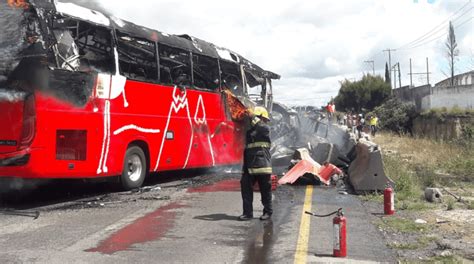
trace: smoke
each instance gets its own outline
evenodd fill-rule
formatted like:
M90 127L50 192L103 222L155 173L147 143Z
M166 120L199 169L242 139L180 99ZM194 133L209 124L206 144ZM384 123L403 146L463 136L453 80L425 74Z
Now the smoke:
M20 9L12 8L6 4L6 1L0 1L0 13L1 11L0 21L0 83L5 81L8 75L18 64L21 58L20 55L21 51L25 49L27 45L25 40L26 28L25 26L26 22L23 14L24 10Z
M12 90L8 90L2 89L0 87L0 102L6 101L9 102L14 103L23 100L26 94L25 92Z
M49 183L51 180L36 180L32 179L14 178L5 178L1 177L0 180L0 195L26 195L40 187ZM0 207L4 201L0 199Z
M58 2L67 3L73 3L80 6L94 10L98 11L109 16L112 16L112 13L103 6L102 5L99 1L95 0L61 0Z

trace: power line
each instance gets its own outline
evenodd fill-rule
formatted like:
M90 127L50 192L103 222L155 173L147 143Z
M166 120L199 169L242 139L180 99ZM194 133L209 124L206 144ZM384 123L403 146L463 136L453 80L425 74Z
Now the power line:
M468 19L464 21L460 24L454 27L458 29L468 22L474 18L474 16L472 17L471 17Z
M442 26L452 18L455 16L470 4L471 4L471 1L468 1L468 2L450 16L444 20L439 24L423 35L412 41L406 44L401 46L399 49L403 49L416 43L422 41L427 37L428 37L433 34L439 32L439 27L444 28L440 26ZM466 12L461 15L457 18L461 17L467 13L468 12ZM472 10L472 6L469 10L466 11L468 11ZM437 32L432 32L435 31Z
M445 29L446 25L446 22L457 15L461 12L472 3L472 0L468 0L464 5L449 16L443 21L432 29L423 35L412 41L402 46L398 49L405 50L414 48L409 46L416 46L418 47L423 45L418 45L419 44L428 38L429 38L435 34ZM463 16L473 9L473 7L471 7L471 8L465 11L460 15L453 19L451 21L455 21ZM376 57L380 55L384 51L380 51L373 54L373 55L368 58L368 60L376 60ZM429 40L432 41L439 39L443 36L438 36L434 39ZM462 24L466 23L466 21L462 23ZM460 24L458 28L461 26Z
M402 50L409 49L413 48L415 46L419 46L420 43L426 43L426 40L433 36L437 33L442 32L440 33L445 34L445 28L441 28L434 32L433 32L427 36L412 44L407 47L403 48L402 49ZM451 22L454 22L460 18L465 14L464 12L464 14L452 20ZM467 11L473 10L474 8L472 8ZM449 24L447 24L443 26L445 26L445 27ZM459 27L459 26L460 25L456 26ZM469 20L472 18L468 19Z
M442 34L438 35L423 42L417 44L411 47L402 49L403 50L410 50L415 49L430 43L439 39L442 37L446 36L446 32L442 32ZM468 22L474 18L472 17L471 17L457 25L453 25L454 28L457 29L461 28L464 25Z
M430 43L439 39L447 35L446 34L444 31L441 35L439 35L432 39L430 39L422 43L420 43L416 45L409 48L402 49L405 50L410 50L415 49Z
M422 39L421 39L415 43L414 43L408 47L402 49L409 49L414 46L415 46L424 41L428 38L429 38L439 32L442 32L444 35L445 28L448 24L446 24L445 23L444 28L441 28L425 37ZM474 9L474 7L472 8L471 8L461 15L451 21L453 23L459 19L470 11Z

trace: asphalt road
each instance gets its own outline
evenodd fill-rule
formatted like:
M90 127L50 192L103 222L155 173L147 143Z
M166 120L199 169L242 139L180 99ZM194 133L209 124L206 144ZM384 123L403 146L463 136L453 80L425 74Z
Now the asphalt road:
M39 210L40 216L35 221L32 217L0 214L0 263L232 263L353 262L396 262L394 253L386 247L381 234L371 223L378 212L369 212L356 196L339 194L334 187L314 187L311 197L306 194L312 186L281 186L273 193L274 213L271 221L259 221L261 213L260 195L255 193L254 201L255 219L244 222L236 221L237 216L241 214L241 203L238 176L222 173L182 179L173 177L165 181L151 182L149 187L138 192L109 192L107 188L96 184L56 184L44 186L25 196L4 196L2 200L3 208L21 209L20 212ZM314 213L327 213L342 207L347 218L348 234L348 256L342 259L332 258L332 217L318 218L303 214L303 207L309 205Z

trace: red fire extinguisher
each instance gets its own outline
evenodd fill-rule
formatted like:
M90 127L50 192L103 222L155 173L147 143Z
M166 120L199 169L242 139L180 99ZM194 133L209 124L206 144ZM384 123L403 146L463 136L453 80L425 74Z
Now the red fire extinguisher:
M336 257L346 257L347 253L346 242L346 219L343 215L342 209L339 209L337 213L336 217L333 218L333 232L334 236L333 241L334 245L333 246L333 256Z
M395 211L394 202L394 191L388 184L384 191L384 214L387 215L393 215Z
M271 177L271 190L274 191L277 189L278 183L278 178L277 176L272 174Z

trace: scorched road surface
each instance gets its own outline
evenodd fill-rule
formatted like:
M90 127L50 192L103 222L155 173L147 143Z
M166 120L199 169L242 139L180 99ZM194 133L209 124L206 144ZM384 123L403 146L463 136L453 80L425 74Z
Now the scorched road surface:
M173 180L149 186L136 192L107 193L100 190L92 191L84 189L84 195L71 196L68 201L55 202L44 198L44 190L19 202L3 205L40 211L41 216L37 219L22 216L0 215L0 263L175 263L263 263L354 262L362 261L395 262L395 257L391 250L387 249L381 235L371 222L374 217L355 196L338 194L336 188L305 186L281 186L273 193L274 213L271 221L259 221L261 213L260 195L256 191L254 199L255 220L238 222L236 217L241 214L241 203L239 179L237 175L207 175L185 180ZM332 217L318 218L303 214L304 208L322 214L335 210L340 207L345 209L348 231L348 257L343 259L332 258ZM82 188L95 189L94 185L83 185ZM45 188L46 192L55 190L50 186Z

